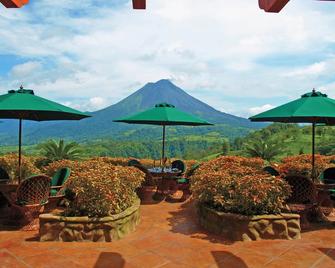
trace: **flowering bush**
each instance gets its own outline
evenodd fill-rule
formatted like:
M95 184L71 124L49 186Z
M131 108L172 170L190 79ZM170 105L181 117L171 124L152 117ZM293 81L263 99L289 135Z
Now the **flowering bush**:
M282 178L270 176L263 171L263 160L258 158L247 158L232 156L223 156L202 164L191 178L191 187L194 197L198 202L203 203L217 210L221 211L246 215L269 214L273 214L280 213L286 199L290 193L290 187Z
M282 159L281 164L279 164L278 169L281 175L285 176L290 175L300 175L307 176L311 177L312 169L312 155L300 155L296 156L292 156ZM328 167L333 166L335 164L331 164L332 156L329 156L315 155L315 172L317 177L319 176L322 171Z
M121 212L132 205L136 197L135 191L141 184L144 179L144 173L132 167L125 167L112 165L95 159L79 162L64 160L52 163L52 168L67 166L71 168L71 175L66 183L66 187L68 192L74 193L74 198L70 202L64 214L74 216L81 216L85 215L91 217L98 217L116 214Z
M10 153L0 157L0 166L5 169L9 176L12 181L16 181L19 177L19 174L18 155L14 153ZM34 165L35 161L36 160L32 157L27 157L22 155L21 162L21 174L23 179L28 177L34 174L39 174L40 170Z

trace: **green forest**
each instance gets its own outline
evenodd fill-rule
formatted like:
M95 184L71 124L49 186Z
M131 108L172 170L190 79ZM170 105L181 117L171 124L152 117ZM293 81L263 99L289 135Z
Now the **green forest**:
M253 131L243 136L230 139L222 136L217 132L207 133L204 135L187 135L183 136L175 135L170 135L166 142L166 152L169 157L187 159L191 159L204 160L213 158L219 155L230 155L257 156L270 161L278 160L285 156L311 153L312 130L311 126L300 126L297 124L286 124L274 123L262 129ZM69 144L76 152L79 157L84 158L95 156L126 157L160 159L162 144L161 139L129 140L115 140L108 138L79 143L68 140L64 140L64 146ZM335 128L327 126L316 126L316 152L324 155L335 154ZM51 141L46 141L35 145L23 146L23 152L27 155L43 155L46 147ZM1 154L12 152L17 152L17 146L2 146ZM53 142L59 145L59 140L54 140Z

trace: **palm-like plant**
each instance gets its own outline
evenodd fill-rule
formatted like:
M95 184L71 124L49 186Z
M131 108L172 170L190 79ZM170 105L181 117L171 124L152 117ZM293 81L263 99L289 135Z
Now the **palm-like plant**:
M68 159L72 160L80 158L82 151L78 143L75 142L65 143L64 140L59 140L59 142L58 142L54 140L50 140L40 145L43 154L48 160L55 161L64 159Z
M269 141L265 141L261 139L258 140L255 140L250 143L246 144L245 151L249 156L254 157L259 157L265 160L270 161L276 156L284 151L279 143L277 143Z

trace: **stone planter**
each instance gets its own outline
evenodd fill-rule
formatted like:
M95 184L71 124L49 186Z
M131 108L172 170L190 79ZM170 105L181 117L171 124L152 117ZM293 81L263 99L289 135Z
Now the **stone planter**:
M140 220L140 201L138 198L135 203L129 208L119 214L100 218L78 217L68 217L49 214L43 214L39 215L40 227L39 233L40 237L40 241L64 241L68 242L75 241L112 242L111 241L120 239L126 235L134 231Z
M283 239L292 240L301 238L300 233L301 230L300 225L300 216L296 214L260 215L254 216L246 216L237 214L220 212L214 210L202 204L198 204L198 212L200 223L205 229L213 233L221 235L233 241L247 241L269 239Z

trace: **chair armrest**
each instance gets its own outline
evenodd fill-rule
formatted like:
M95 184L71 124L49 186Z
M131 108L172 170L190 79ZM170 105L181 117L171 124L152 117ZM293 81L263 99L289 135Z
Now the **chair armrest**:
M51 186L50 189L60 189L64 186Z

